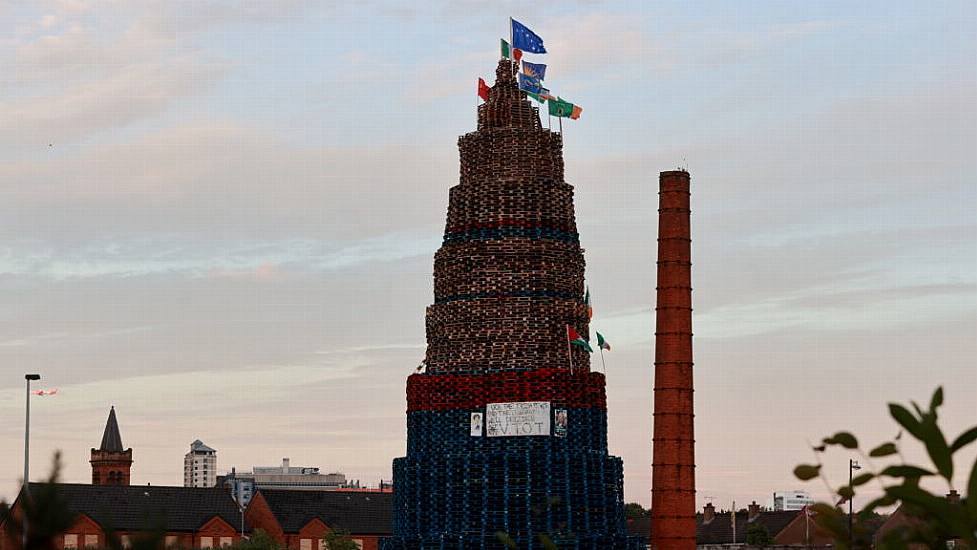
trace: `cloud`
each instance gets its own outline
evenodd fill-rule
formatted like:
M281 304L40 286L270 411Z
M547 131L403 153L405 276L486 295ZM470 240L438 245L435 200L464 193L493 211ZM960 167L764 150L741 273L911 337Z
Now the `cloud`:
M146 64L122 69L103 79L89 82L53 95L26 98L0 105L0 128L9 129L0 133L0 143L41 148L50 143L61 147L67 142L92 137L103 130L124 127L140 119L160 113L176 99L208 87L221 77L223 72L219 67L188 59L176 59L165 65Z
M327 240L372 238L417 228L419 219L430 235L437 233L444 192L456 174L456 155L450 150L434 151L418 146L336 148L296 146L263 130L230 122L212 122L166 128L117 143L99 144L68 155L34 155L0 165L0 179L11 183L4 187L0 233L20 242L29 234L43 245L48 241L77 242L82 239L124 243L148 235L205 238L196 242L254 239L259 242L301 238ZM363 246L387 246L377 241ZM95 218L90 216L94 208L101 214ZM57 210L57 217L43 215Z
M162 33L147 24L151 12L129 19L122 17L99 17L101 10L116 9L111 3L55 3L54 12L40 15L12 41L7 56L0 54L0 68L17 91L0 104L0 141L6 148L37 149L54 143L60 148L79 140L91 139L110 129L124 128L138 121L159 115L178 100L198 94L209 89L226 74L227 62L208 55L180 40L175 33Z
M88 244L78 249L41 248L37 243L28 241L21 246L0 248L0 276L31 277L59 280L74 278L170 276L175 277L245 278L268 282L280 279L290 272L325 272L348 269L370 263L397 261L419 256L430 257L439 245L439 236L396 233L358 241L333 243L310 240L293 240L272 242L222 243L204 244L185 239L142 239Z

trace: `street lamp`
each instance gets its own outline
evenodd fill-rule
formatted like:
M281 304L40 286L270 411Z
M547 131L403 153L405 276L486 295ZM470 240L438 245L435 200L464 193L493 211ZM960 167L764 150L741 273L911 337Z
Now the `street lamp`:
M30 399L31 393L30 389L31 381L35 381L41 378L39 374L25 374L26 386L26 397L25 402L26 406L25 423L24 465L24 477L23 481L24 495L24 499L29 498L29 444L30 422ZM27 546L28 530L28 518L22 502L21 511L23 521L22 548L26 550Z
M849 499L848 532L849 530L849 548L853 550L854 548L853 523L853 495ZM862 469L856 460L850 459L849 462L849 489L852 489L853 475L853 471Z

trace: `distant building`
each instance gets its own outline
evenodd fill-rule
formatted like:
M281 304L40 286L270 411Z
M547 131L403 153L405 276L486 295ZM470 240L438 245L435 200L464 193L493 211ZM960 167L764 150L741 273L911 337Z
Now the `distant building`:
M217 463L216 450L209 447L199 440L195 440L190 446L190 450L184 457L184 487L216 487Z
M325 534L338 529L347 532L352 540L363 550L377 550L380 538L391 536L392 529L393 494L388 492L304 491L271 489L258 491L246 511L246 519L249 525L264 530L285 548L291 550L326 550L321 539Z
M252 472L237 472L234 468L230 473L220 476L217 484L222 487L229 488L234 499L243 506L247 506L254 494L260 489L286 489L310 491L324 491L354 488L360 488L358 483L350 484L343 473L332 473L322 474L319 467L298 467L290 465L290 459L286 457L282 461L282 465L270 467L254 466Z
M132 461L132 449L124 449L114 408L111 407L99 449L91 448L90 462L92 469L92 485L129 485Z
M798 511L776 511L764 510L754 502L745 509L732 513L728 511L717 511L711 503L706 504L702 511L696 515L696 546L701 549L728 548L733 545L744 545L749 529L755 525L760 526L775 539L803 514ZM648 538L651 528L649 515L627 520L628 532Z
M901 543L911 550L927 550L927 545L911 542L909 535L912 529L918 528L922 521L913 517L901 504L873 534L876 547L881 547L883 543ZM951 504L959 505L961 497L957 490L951 490L945 497ZM958 538L945 541L945 548L967 548ZM885 539L892 537L894 541Z
M214 488L65 484L30 483L30 492L33 497L53 489L75 519L73 525L55 538L55 550L76 550L92 547L107 548L107 534L113 530L125 549L142 534L158 529L163 529L165 547L195 549L218 548L231 545L240 540L242 532L249 533L251 528L242 522L242 512L225 491ZM20 522L23 493L14 502L11 513L0 521L0 550L20 550L21 542L13 526Z
M815 503L815 501L808 492L796 490L792 491L775 492L773 495L773 511L791 511L802 510L807 506Z

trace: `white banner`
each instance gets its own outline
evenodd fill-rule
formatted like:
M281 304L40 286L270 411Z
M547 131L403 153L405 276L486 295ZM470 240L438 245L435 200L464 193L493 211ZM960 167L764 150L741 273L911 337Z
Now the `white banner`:
M488 437L530 436L549 436L551 431L550 408L550 402L516 402L512 403L488 403L486 411L486 425Z

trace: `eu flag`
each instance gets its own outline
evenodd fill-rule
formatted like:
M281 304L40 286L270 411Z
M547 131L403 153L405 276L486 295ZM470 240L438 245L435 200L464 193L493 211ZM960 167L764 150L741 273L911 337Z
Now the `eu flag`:
M543 81L545 77L546 65L544 64L531 63L524 60L522 61L523 73L529 76L536 78Z
M510 18L513 44L511 45L515 48L521 49L525 52L542 54L547 53L542 39L527 27L515 20Z

